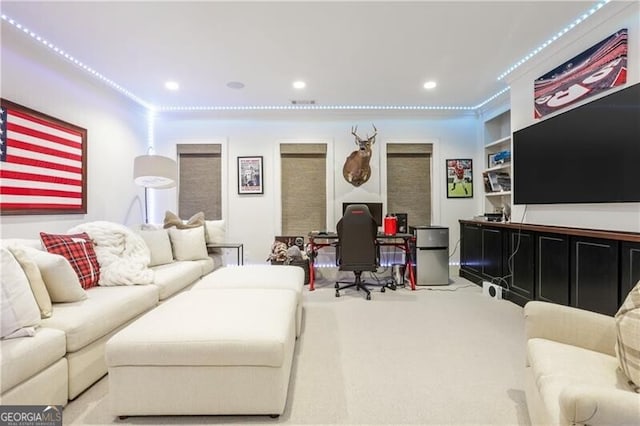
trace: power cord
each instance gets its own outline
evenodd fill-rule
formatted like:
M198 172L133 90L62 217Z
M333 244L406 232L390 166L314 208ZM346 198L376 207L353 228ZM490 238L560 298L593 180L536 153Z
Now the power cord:
M509 258L508 257L507 263L509 274L505 276L501 277L495 277L489 282L499 285L505 289L508 294L511 291L508 279L513 277L513 264L514 258L518 251L520 247L522 226L526 215L528 205L525 205L521 219L519 223L516 246L515 249ZM504 285L499 284L504 282Z
M449 258L451 258L456 252L461 241L461 239L459 238L454 247L454 248L450 255L449 253Z
M470 287L477 287L477 285L475 284L470 284L462 286L453 288L444 289L446 288L425 287L417 288L412 291L431 291L450 292L454 292L460 289L462 289Z

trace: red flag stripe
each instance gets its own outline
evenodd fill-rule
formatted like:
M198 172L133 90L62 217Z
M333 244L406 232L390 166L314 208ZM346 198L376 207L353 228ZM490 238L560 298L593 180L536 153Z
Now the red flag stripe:
M81 143L68 139L63 138L59 136L54 135L17 124L11 122L7 122L8 137L10 132L14 132L34 137L40 139L79 149L81 148Z
M0 188L0 194L7 195L18 195L41 196L55 197L72 198L79 198L82 194L79 192L75 192L55 190L50 190L33 188L9 187L4 186Z
M6 161L16 164L20 164L27 165L44 168L64 171L81 174L82 172L82 168L63 165L51 162L44 161L40 160L34 160L30 159L7 154Z
M81 181L79 180L72 179L60 177L56 177L31 173L26 173L4 170L0 170L0 178L21 180L28 181L51 182L62 184L70 185L81 186Z
M7 113L23 119L28 120L46 127L55 129L62 132L66 133L72 136L77 138L81 138L81 133L72 130L56 124L51 122L28 114L23 112L8 108ZM9 119L6 121L10 121Z
M36 152L44 154L72 160L82 162L82 156L66 152L44 147L39 145L32 144L25 142L18 141L14 139L8 139L8 143L11 148L18 148L33 152Z
M52 209L50 210L59 209L76 209L80 206L77 204L54 204L40 203L42 204L34 203L0 203L0 208L17 210L20 209L31 209L35 208L44 209Z

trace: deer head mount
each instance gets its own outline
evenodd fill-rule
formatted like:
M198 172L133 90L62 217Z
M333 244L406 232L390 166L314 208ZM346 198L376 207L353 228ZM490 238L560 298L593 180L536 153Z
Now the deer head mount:
M372 153L371 146L375 143L375 139L377 132L376 126L372 124L375 133L369 137L367 133L367 139L363 139L357 135L357 126L352 129L352 133L355 138L355 142L359 149L353 151L346 159L343 168L343 175L346 181L356 187L360 186L369 180L371 174L370 161Z

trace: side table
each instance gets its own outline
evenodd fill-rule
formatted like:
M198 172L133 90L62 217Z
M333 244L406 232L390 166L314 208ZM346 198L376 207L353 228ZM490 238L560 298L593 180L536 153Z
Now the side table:
M218 248L227 249L236 249L237 265L244 265L243 243L219 243L221 244L213 243L207 243L207 251L210 252L214 249Z

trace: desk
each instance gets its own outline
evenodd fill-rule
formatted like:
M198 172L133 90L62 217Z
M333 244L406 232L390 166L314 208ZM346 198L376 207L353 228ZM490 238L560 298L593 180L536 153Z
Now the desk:
M221 248L236 249L237 265L243 265L243 243L222 243L218 244L214 243L210 243L206 244L208 253L212 249Z
M405 270L409 270L409 279L412 291L416 289L415 278L409 242L415 239L414 235L405 233L401 234L387 235L383 233L378 233L377 237L377 244L380 246L391 246L399 248L405 252ZM322 234L317 232L308 233L311 253L310 257L309 284L309 292L315 289L314 283L315 275L315 258L318 250L324 247L332 246L339 241L337 233L330 232Z

